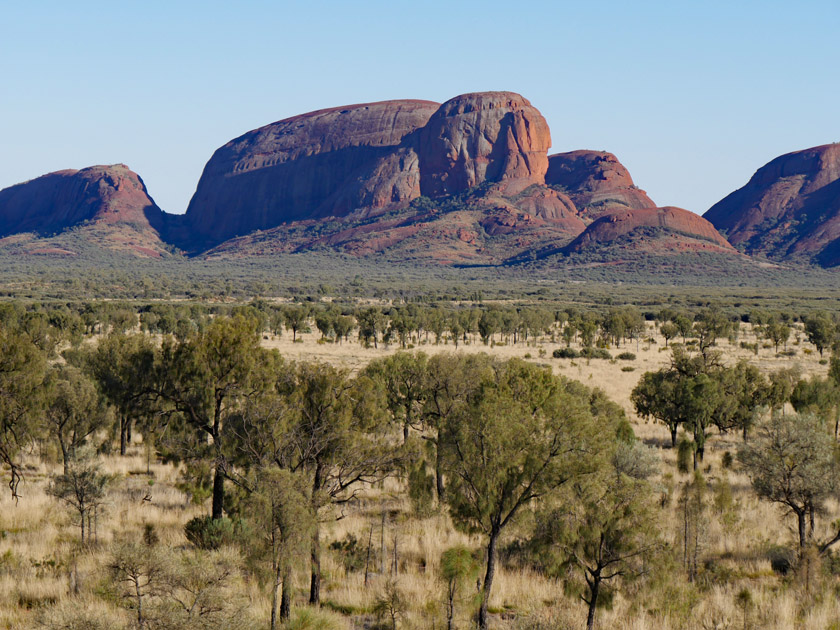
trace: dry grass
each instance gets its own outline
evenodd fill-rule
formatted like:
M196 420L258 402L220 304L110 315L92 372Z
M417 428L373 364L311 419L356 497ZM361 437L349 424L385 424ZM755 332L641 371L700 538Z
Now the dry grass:
M104 456L103 467L115 477L105 514L100 517L96 544L80 549L77 528L71 514L45 493L49 478L59 468L32 461L18 503L0 494L0 628L33 628L49 609L65 614L96 614L114 624L126 621L115 600L102 596L111 542L122 537L139 537L145 523L153 523L161 544L172 549L186 546L182 525L193 516L206 513L206 507L192 505L176 487L179 472L174 466L152 463L152 476L145 476L146 462L143 445L136 441L128 457ZM736 450L740 441L732 436L714 436L708 444L706 465L711 495L716 484L724 479L731 485L734 507L725 514L707 510L702 543L705 583L688 585L678 567L662 567L663 580L615 599L612 609L598 612L600 627L633 630L662 630L678 628L744 628L744 610L736 604L736 593L747 587L754 603L746 609L747 627L774 629L839 627L840 603L834 595L836 580L815 572L806 584L801 576L781 578L773 573L766 552L768 546L793 542L793 521L772 505L756 500L743 473L723 469L722 455ZM415 517L393 479L351 506L344 518L326 524L323 547L352 533L365 547L372 529L374 550L379 548L383 508L388 511L385 532L390 567L395 535L399 559L397 581L409 604L401 628L443 628L443 588L437 576L441 552L457 543L480 549L482 539L456 531L445 513ZM634 361L560 360L551 358L552 351L563 344L546 341L531 345L461 345L456 352L488 352L506 359L515 356L550 365L555 372L601 388L628 411L640 438L658 447L662 460L661 488L670 500L660 514L660 530L673 547L679 548L680 519L675 498L688 476L676 473L674 452L665 446L669 435L663 426L639 421L632 413L628 395L643 372L665 366L670 358L660 337L655 344L643 342L610 352L630 351L638 355ZM584 604L563 595L561 585L537 573L503 566L498 573L491 605L496 626L541 622L545 628L583 628ZM327 606L350 613L358 628L373 621L370 613L387 580L374 565L368 587L361 572L347 571L336 554L325 550L323 598ZM318 333L306 333L302 343L291 343L291 335L264 340L289 359L323 360L357 370L373 359L395 352L398 347L364 348L358 343L317 343ZM761 349L759 356L723 341L720 347L729 362L745 357L766 371L797 364L805 375L826 373L817 353L804 341L795 346L797 357L776 357L771 349ZM254 581L241 585L253 615L267 620L270 602L267 590ZM302 558L295 574L298 606L305 604L308 565ZM436 345L420 341L416 347L428 353L456 351L452 343ZM459 628L469 627L468 611L464 604L457 619ZM740 341L754 342L750 329L742 328Z

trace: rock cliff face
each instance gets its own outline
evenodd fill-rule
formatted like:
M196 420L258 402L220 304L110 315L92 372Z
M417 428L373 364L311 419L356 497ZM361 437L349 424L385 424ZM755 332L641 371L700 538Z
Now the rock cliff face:
M35 232L42 235L55 233L84 222L112 224L120 223L129 224L143 228L159 229L162 222L162 212L151 198L139 176L123 164L108 166L95 166L79 170L67 170L51 173L0 191L0 236L23 232Z
M581 214L586 218L593 219L610 212L631 209L652 208L656 205L643 190L636 187L628 171L613 154L605 152L580 150L548 156L549 164L545 179L547 185L560 189L570 197Z
M462 192L486 181L520 180L524 183L543 184L548 163L546 155L551 143L550 131L544 117L523 96L510 92L486 92L461 95L446 102L440 107L420 133L420 160L421 190L424 195L433 197Z
M703 216L726 234L730 242L749 254L761 254L778 260L811 259L827 266L840 264L840 160L840 144L830 144L782 155L760 168L744 187L732 193L709 209Z
M438 108L438 103L414 100L362 104L317 111L283 120L249 132L218 149L207 164L185 216L194 236L201 241L217 242L260 229L271 228L290 221L345 215L358 208L378 209L393 203L409 201L420 195L418 161L411 134L424 125Z
M719 251L735 253L734 249L715 229L713 225L701 217L689 211L673 207L663 207L620 211L605 215L596 220L566 248L566 253L575 253L613 244L624 237L641 236L645 230L667 234L676 250L700 250Z

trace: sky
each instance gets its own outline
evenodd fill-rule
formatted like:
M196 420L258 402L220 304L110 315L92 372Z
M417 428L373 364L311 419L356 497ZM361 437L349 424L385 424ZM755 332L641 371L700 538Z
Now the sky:
M747 181L759 166L784 153L840 140L840 48L840 4L837 0L629 2L625 1L356 1L165 1L88 2L0 0L0 189L56 170L122 162L140 174L155 201L167 212L184 213L207 160L216 148L246 131L302 112L354 103L406 98L444 101L462 93L505 89L523 94L548 119L553 141L552 152L588 149L612 151L658 205L675 205L700 213Z

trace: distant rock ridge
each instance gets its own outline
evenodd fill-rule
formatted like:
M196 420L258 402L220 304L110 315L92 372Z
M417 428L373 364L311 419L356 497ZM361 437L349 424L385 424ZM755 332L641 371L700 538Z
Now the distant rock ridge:
M190 255L236 258L280 253L330 250L391 261L463 265L495 265L527 260L546 252L581 252L652 231L658 235L657 247L734 251L709 223L684 210L658 207L635 185L627 170L612 153L580 150L548 156L552 136L543 115L524 97L511 91L465 93L441 104L422 100L394 100L323 109L287 118L247 132L218 148L206 165L185 215L166 214L152 201L141 179L124 165L90 167L79 171L60 171L0 192L0 236L34 232L22 240L0 239L0 248L66 254L81 251L80 243L152 256L167 255L175 246Z
M745 186L735 191L710 208L703 216L725 234L730 242L750 255L759 254L778 260L813 260L825 266L840 265L840 144L835 143L811 148L779 156L758 170Z

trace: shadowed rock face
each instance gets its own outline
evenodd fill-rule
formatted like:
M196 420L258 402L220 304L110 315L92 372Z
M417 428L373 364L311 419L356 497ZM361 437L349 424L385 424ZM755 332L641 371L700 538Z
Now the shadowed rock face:
M59 232L84 222L104 224L129 224L141 229L159 230L162 223L162 212L148 194L145 185L138 175L122 164L108 166L95 166L79 170L66 170L48 174L0 191L0 236L24 232L33 232L43 235Z
M572 199L581 214L589 218L596 218L607 213L629 209L652 208L656 205L643 190L636 187L628 171L613 154L605 152L580 150L548 156L549 164L545 179L547 185L560 188Z
M566 248L567 252L580 252L593 247L608 245L620 238L646 228L658 229L673 234L676 238L701 239L700 248L705 248L703 243L708 243L708 249L728 251L734 253L734 249L715 229L713 225L703 218L689 211L673 207L625 210L605 215L595 221ZM685 249L697 248L686 245Z
M443 104L420 133L420 160L421 190L424 195L433 197L462 192L486 181L521 180L525 182L543 184L547 166L547 151L551 144L550 132L547 123L538 110L525 98L512 92L485 92L468 94L456 97Z
M317 111L283 120L249 132L218 149L207 164L187 211L187 222L197 239L214 242L296 220L345 215L358 208L381 208L389 204L408 201L420 195L418 160L410 135L425 124L438 107L438 103L414 100L362 104Z
M801 257L812 258L829 267L840 263L840 150L840 144L830 144L782 155L760 168L745 186L729 195L707 211L703 216L726 234L731 243L751 254L761 254L780 260Z

